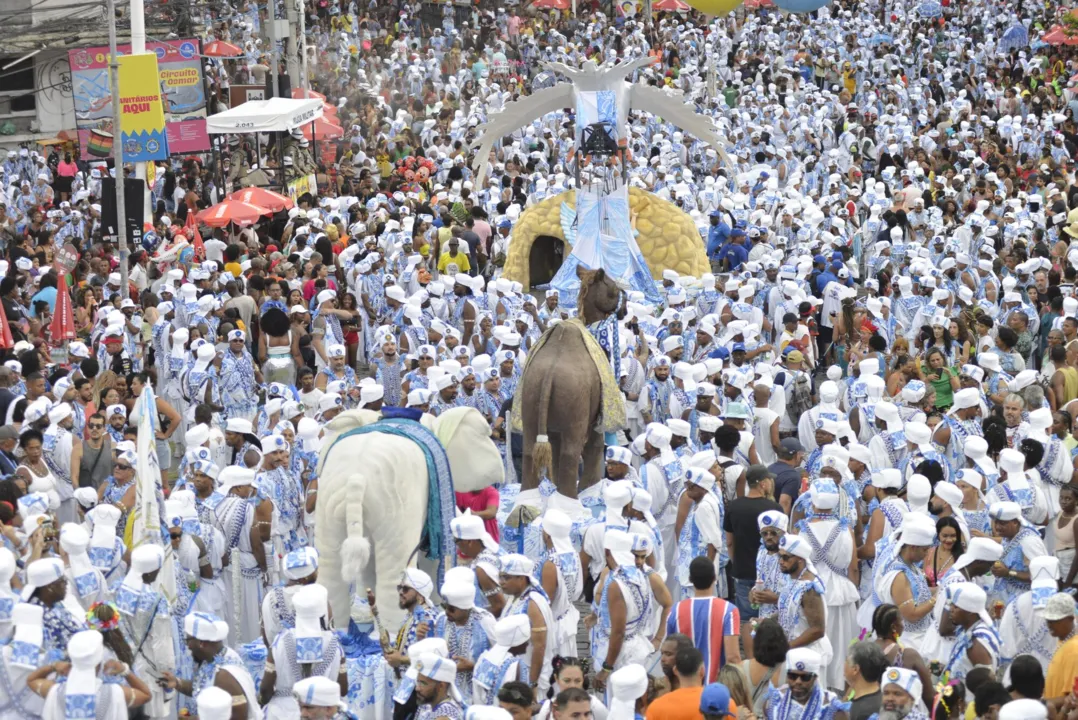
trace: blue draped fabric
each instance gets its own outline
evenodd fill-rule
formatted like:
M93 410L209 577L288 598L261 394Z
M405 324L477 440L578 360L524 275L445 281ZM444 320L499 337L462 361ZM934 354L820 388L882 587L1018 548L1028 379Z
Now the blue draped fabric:
M427 465L429 488L426 521L422 532L419 549L425 552L430 559L438 561L453 557L455 546L450 527L450 521L455 517L456 505L451 471L445 450L436 436L428 429L410 416L422 414L417 410L400 408L384 408L382 419L372 424L351 430L341 435L335 440L334 445L347 438L370 433L383 433L406 438L416 443L423 450Z

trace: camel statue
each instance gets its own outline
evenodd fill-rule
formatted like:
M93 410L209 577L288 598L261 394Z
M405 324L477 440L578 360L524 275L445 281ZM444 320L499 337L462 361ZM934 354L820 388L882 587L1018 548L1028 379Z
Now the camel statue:
M514 400L514 422L520 421L524 442L521 491L516 504L539 506L538 487L541 474L546 471L562 496L576 505L578 492L598 482L602 475L604 432L612 432L623 427L625 420L624 400L605 352L587 328L605 320L618 309L622 293L621 288L601 269L591 271L578 268L581 285L577 301L580 316L551 326L529 354ZM583 457L583 475L578 471Z
M395 627L404 616L394 601L402 569L416 563L415 552L422 542L432 545L426 554L451 560L455 548L447 527L455 509L453 491L471 492L505 481L502 458L490 437L490 426L476 409L455 407L436 418L425 413L419 421L379 419L379 413L367 410L344 411L327 425L319 462L319 497L316 509L316 546L320 556L319 583L327 588L335 622L346 627L350 609L350 588L375 590L387 627ZM427 505L432 488L452 504L432 528ZM432 477L431 467L442 468L441 477ZM427 440L426 446L412 436Z

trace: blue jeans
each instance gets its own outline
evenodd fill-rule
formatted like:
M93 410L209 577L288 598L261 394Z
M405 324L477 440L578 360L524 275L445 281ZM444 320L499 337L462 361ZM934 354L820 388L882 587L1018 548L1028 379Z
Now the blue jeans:
M735 603L739 610L741 620L744 622L750 619L758 617L758 609L752 608L749 598L749 593L756 584L756 579L747 579L735 578L736 588Z

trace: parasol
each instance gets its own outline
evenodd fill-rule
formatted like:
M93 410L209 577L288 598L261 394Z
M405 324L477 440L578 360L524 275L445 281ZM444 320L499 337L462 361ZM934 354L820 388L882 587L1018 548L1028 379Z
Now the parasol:
M265 208L273 212L289 209L295 204L291 198L263 188L253 187L234 192L225 198L229 200L233 200Z
M570 9L570 0L536 0L532 3L532 7L536 9L547 10L556 10L565 11Z
M237 46L220 40L216 40L205 45L203 49L203 55L209 57L237 57L243 55L242 49Z
M1029 44L1029 33L1025 26L1020 23L1016 23L1003 32L999 45L999 49L1005 52L1025 47Z
M920 17L924 19L941 17L943 13L942 9L942 5L934 0L926 0L926 1L917 6L916 12Z
M70 295L67 286L65 274L58 274L55 305L53 317L49 327L50 333L50 339L53 345L60 345L67 341L74 340L76 336Z
M315 139L319 141L328 140L334 140L343 137L344 133L343 128L330 122L324 118L316 118L314 121L314 131ZM311 139L311 123L305 123L302 128L303 135L309 142Z
M1049 45L1057 46L1060 45L1074 45L1078 44L1078 35L1070 35L1061 25L1055 25L1046 33L1042 36L1041 40Z
M682 0L657 0L652 3L652 11L681 12L686 12L691 8L688 4Z
M270 214L268 210L262 207L232 200L226 200L198 213L196 220L210 227L224 227L231 223L241 226L249 226L257 222L262 216Z

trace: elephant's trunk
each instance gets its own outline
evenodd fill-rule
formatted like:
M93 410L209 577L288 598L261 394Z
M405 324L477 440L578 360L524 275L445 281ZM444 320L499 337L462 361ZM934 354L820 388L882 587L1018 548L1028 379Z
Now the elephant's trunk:
M341 548L341 567L342 581L350 584L360 577L362 570L366 567L370 557L371 546L369 540L364 536L363 509L364 492L367 483L362 473L357 472L349 475L346 505L346 527L347 536Z

